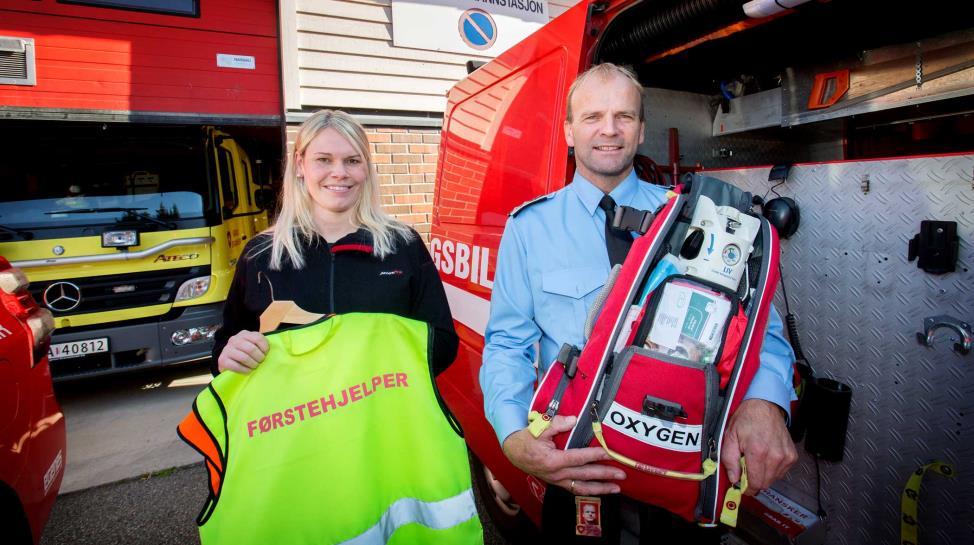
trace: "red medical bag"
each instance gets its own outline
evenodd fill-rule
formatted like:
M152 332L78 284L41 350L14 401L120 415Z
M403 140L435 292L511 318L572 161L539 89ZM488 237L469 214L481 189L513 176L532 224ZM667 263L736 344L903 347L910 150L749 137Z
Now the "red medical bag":
M614 270L593 310L588 339L581 349L566 345L539 384L531 406L531 431L538 435L555 415L578 416L575 428L554 438L560 448L602 446L613 459L606 462L627 471L627 478L619 482L623 494L640 501L659 506L699 524L716 524L723 510L735 511L739 502L724 497L731 484L719 462L724 432L759 366L759 356L778 279L779 246L776 233L764 217L747 260L746 270L736 290L684 274L670 275L654 286L646 283L666 253L675 256L686 238L695 203L704 195L720 206L734 206L749 212L751 196L721 181L699 175L673 190L676 194L656 213L646 233L636 239L621 269ZM678 323L668 313L679 304L686 308ZM667 336L672 338L671 349L661 347L655 341ZM684 343L688 332L709 341Z

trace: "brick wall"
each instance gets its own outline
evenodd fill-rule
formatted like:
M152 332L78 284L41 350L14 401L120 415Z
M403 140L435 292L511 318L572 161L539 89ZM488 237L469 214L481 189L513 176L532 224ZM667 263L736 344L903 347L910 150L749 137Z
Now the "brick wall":
M395 128L367 127L366 131L371 145L371 152L378 171L381 191L381 201L386 212L396 218L413 226L428 244L431 223L433 191L440 134L440 129ZM297 125L288 126L288 153L290 153L297 130Z
M369 127L366 131L372 147L371 151L379 176L382 203L387 213L412 226L420 233L425 241L429 242L435 174L440 133L439 129L387 128Z

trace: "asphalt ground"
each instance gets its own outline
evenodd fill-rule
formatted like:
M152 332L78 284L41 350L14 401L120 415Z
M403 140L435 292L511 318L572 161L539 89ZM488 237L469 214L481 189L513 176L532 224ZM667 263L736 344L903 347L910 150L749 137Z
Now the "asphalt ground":
M41 540L41 545L91 545L134 544L183 545L200 543L195 519L206 498L206 471L200 463L191 466L163 471L157 473L61 495L57 500Z
M200 543L195 519L206 498L206 471L200 463L61 495L56 502L41 541L41 545L191 545ZM480 497L476 496L477 504L483 526L486 545L507 545L485 514Z

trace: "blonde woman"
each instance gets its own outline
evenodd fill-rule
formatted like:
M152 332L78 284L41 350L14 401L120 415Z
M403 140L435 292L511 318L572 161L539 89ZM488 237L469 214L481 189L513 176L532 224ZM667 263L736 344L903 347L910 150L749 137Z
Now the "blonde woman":
M248 374L260 364L269 348L266 338L257 332L260 315L273 300L292 300L309 312L331 314L370 312L394 314L427 322L433 327L432 363L435 374L445 369L455 357L458 342L444 290L427 249L415 230L385 214L380 207L378 180L364 130L348 113L325 110L313 114L299 129L292 154L288 158L281 195L281 207L275 225L249 242L241 254L224 309L224 324L216 334L213 355L214 374L225 370Z

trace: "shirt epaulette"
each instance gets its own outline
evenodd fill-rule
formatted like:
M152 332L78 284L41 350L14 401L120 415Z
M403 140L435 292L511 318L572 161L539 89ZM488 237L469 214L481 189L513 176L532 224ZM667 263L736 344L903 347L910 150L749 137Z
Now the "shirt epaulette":
M531 200L527 201L516 207L509 213L509 217L514 217L522 211L527 208L538 203L546 200L554 196L554 193L550 193L552 194L543 195Z

